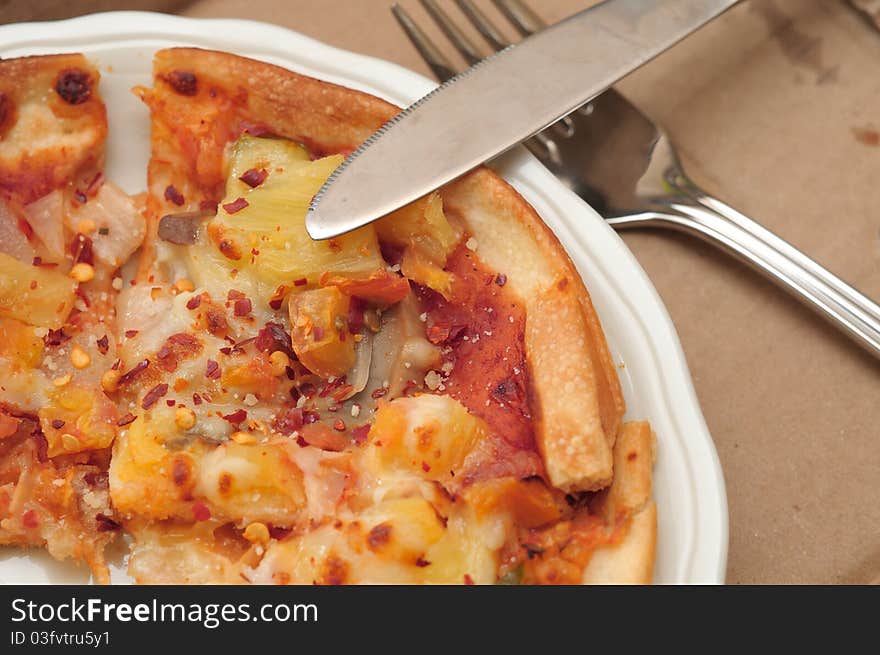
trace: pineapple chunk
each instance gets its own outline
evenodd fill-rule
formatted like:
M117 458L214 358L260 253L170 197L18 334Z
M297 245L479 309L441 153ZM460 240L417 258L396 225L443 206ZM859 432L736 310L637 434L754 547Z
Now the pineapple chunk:
M463 233L447 219L443 211L442 200L439 194L435 192L392 213L376 222L376 230L380 241L403 249L401 270L405 277L435 290L448 299L450 297L453 278L452 274L443 270L449 255L461 239Z
M74 304L76 283L71 279L56 270L38 267L23 263L4 253L0 253L0 317L17 319L31 325L57 329L62 326Z
M434 192L384 217L375 223L378 236L381 241L400 247L412 246L423 253L429 260L442 265L462 237L461 231L451 224L444 214L441 196Z
M47 452L49 457L105 448L111 445L116 436L115 415L112 404L106 397L95 389L69 384L50 391L48 403L39 409L38 415L48 446ZM60 427L54 427L60 423Z
M244 524L257 521L283 526L293 525L306 503L305 489L302 472L292 461L287 451L289 443L248 444L244 445L229 441L220 446L199 460L198 482L195 489L195 496L204 499L213 517L228 520L239 520Z
M560 492L554 494L540 478L521 479L510 477L503 477L479 481L469 486L460 495L473 510L476 518L482 520L494 514L508 515L519 527L534 528L563 518L566 508Z
M43 340L34 333L34 328L13 318L0 319L0 356L7 358L27 368L34 368L38 366L41 360L44 345Z
M226 198L206 228L211 244L192 248L195 267L219 266L227 273L236 268L236 285L245 277L255 281L260 290L258 297L266 301L281 284L298 291L317 286L322 273L354 279L367 278L385 268L372 225L328 241L313 241L305 230L305 216L311 198L343 159L338 155L311 161L301 146L283 139L258 138L244 135L232 147ZM250 180L258 184L254 188L239 179L252 169L257 175ZM205 271L205 275L193 274L196 278L218 276L216 272ZM204 254L205 247L213 252L213 256Z
M355 341L348 331L347 319L350 299L334 286L309 290L290 296L289 307L292 343L294 351L302 364L312 372L324 378L332 376L339 377L347 373L355 363Z
M373 468L379 471L390 469L403 469L430 480L449 483L471 450L487 435L487 427L481 419L469 413L461 403L448 396L424 394L413 397L401 397L381 406L376 415L376 420L369 434L371 445L371 460Z
M116 508L124 515L136 514L149 519L163 519L173 517L189 519L193 517L190 499L195 482L196 459L208 448L201 441L195 441L187 447L176 452L165 448L166 438L178 436L173 412L163 408L139 416L115 441L109 474L111 500Z
M426 500L420 497L410 497L386 500L363 515L362 520L369 530L366 536L366 547L375 554L393 561L414 564L416 560L424 555L427 549L442 538L445 532L445 528L433 506Z

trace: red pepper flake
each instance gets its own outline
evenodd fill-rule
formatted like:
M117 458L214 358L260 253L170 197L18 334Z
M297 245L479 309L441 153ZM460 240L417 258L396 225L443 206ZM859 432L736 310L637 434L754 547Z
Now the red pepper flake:
M320 419L320 414L315 411L303 411L303 421L304 425L312 424L316 422Z
M41 257L35 256L32 261L32 265L36 267L54 268L58 266L58 262L44 262Z
M195 502L192 507L193 516L196 521L208 521L211 517L211 513L208 507L204 503L200 502Z
M104 177L103 173L99 171L94 176L86 189L86 194L91 197L94 197L104 182Z
M504 274L498 274L495 279L495 283L499 286L502 287L506 284L507 280L507 276Z
M117 426L123 427L132 423L136 420L137 417L131 413L127 413L117 421Z
M219 349L219 352L223 354L228 356L232 354L233 348L231 347L224 347Z
M50 330L44 338L44 344L48 347L53 347L58 346L67 341L72 337L64 332L62 327L56 330Z
M282 540L292 532L291 528L276 527L270 524L267 525L271 539Z
M194 393L192 397L193 403L193 404L197 406L202 404L203 401L201 397L198 393Z
M145 359L137 364L130 370L122 374L118 382L119 386L125 385L139 375L144 370L148 367L150 363L148 359Z
M200 211L209 212L216 212L218 203L211 200L200 200L199 207Z
M106 515L100 513L95 515L95 520L97 524L97 532L103 532L116 531L121 529L121 524Z
M431 470L431 467L424 461L421 462L421 467L423 471L427 473Z
M334 430L341 432L343 432L346 430L346 426L344 422L341 418L337 418L333 425Z
M65 424L65 421L59 419L55 419L51 421L51 427L57 430L62 428Z
M371 394L372 399L377 399L381 398L387 394L388 390L383 387L375 389Z
M40 463L44 463L48 461L48 441L38 426L31 436L34 438L37 459Z
M243 409L239 409L227 415L222 415L223 419L235 425L238 425L247 419L247 411Z
M276 311L280 309L287 291L286 285L279 285L270 299L268 304L272 309Z
M338 389L346 383L346 376L342 376L337 378L332 382L330 382L323 387L319 393L319 397L324 398L332 392Z
M464 584L467 585L473 585L475 584L473 579L469 574L465 574L464 577Z
M169 387L168 383L159 383L149 391L147 393L144 397L142 403L142 408L146 410L155 405L158 400L166 395Z
M30 290L34 290L37 288L38 284L36 280L31 280L30 284L29 285Z
M315 342L322 341L324 334L324 329L320 326L315 326L313 330L313 338Z
M421 568L429 566L431 562L427 560L425 560L422 556L418 557L415 563L416 566Z
M251 313L252 309L252 304L251 300L247 298L243 298L235 301L234 304L234 315L240 317L246 316Z
M170 407L172 407L176 405L176 400L174 399L167 399L166 401L166 405Z
M77 234L71 244L70 250L74 263L80 262L94 265L94 256L91 239L85 235Z
M294 280L293 284L296 286L305 286L308 282L307 278L300 278L295 280Z
M220 368L219 363L214 360L208 359L206 367L206 377L210 379L219 379L221 376L221 372Z
M331 397L338 402L342 402L346 398L352 395L352 392L354 388L352 385L346 383L333 390Z
M77 286L75 290L75 294L82 300L84 304L87 308L91 307L91 303L86 293L81 287Z
M164 196L167 201L172 203L178 206L182 206L185 201L184 196L177 190L175 186L170 185L166 187L164 192Z
M124 334L125 338L132 338L136 336L140 332L137 330L126 330Z
M348 329L351 334L357 334L361 332L364 327L364 312L366 308L366 303L361 299L355 297L351 297L348 312Z
M301 428L304 422L303 410L300 408L293 407L286 410L283 415L279 416L273 421L272 428L279 433L289 436Z
M79 189L74 190L74 196L77 202L81 204L85 204L88 199L86 195Z
M36 511L32 509L29 509L22 514L22 522L23 526L27 529L34 529L38 527L39 523L38 517Z
M252 123L248 121L242 121L240 124L241 133L247 133L253 136L257 137L269 135L273 135L269 127L263 124L257 123Z
M200 295L196 295L192 297L188 300L186 304L186 308L190 310L194 310L198 308L201 304L202 298L201 293Z
M355 428L351 431L351 435L354 442L359 445L365 443L367 439L371 427L368 423Z
M232 301L245 298L247 296L243 292L236 289L230 289L227 294L227 300Z
M238 179L252 188L255 188L263 183L268 175L268 173L265 168L259 170L252 168L243 173Z
M296 443L301 447L306 447L309 445L307 441L300 435L297 435L296 439Z
M245 208L249 206L248 202L244 197L240 197L235 200L231 202L222 205L224 210L229 214L234 214Z
M109 347L109 342L108 337L106 334L100 338L96 340L96 344L98 349L101 354L107 354Z

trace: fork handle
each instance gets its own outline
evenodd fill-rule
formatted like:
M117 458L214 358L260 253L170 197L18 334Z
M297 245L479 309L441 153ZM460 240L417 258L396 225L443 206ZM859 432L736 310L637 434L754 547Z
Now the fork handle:
M618 229L645 227L665 227L692 234L730 253L792 294L831 322L875 356L880 358L880 307L875 303L779 237L729 207L735 216L717 213L701 203L669 203L670 212L647 212L607 219L608 223Z

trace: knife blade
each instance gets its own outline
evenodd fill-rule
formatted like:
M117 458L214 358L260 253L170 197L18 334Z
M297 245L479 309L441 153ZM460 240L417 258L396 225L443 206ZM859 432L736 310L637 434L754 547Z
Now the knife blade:
M735 4L737 0L606 0L521 41L471 67L408 107L373 134L336 169L311 201L305 222L313 239L329 239L367 224L419 198L511 148L590 100L619 80Z

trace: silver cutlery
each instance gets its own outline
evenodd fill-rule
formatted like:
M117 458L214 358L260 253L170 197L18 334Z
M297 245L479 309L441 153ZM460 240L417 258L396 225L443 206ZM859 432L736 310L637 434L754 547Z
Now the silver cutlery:
M874 355L880 357L880 306L787 242L733 208L700 189L687 175L667 135L612 87L576 111L524 142L528 149L569 188L585 200L618 230L647 227L668 228L693 235L730 253L800 299ZM403 8L396 4L390 9L435 76L443 83L458 72L434 42L429 39ZM429 14L470 66L482 60L482 51L434 0L420 0ZM492 0L523 37L545 29L545 23L521 0ZM494 51L510 45L500 31L471 0L454 0L462 15L472 24Z

